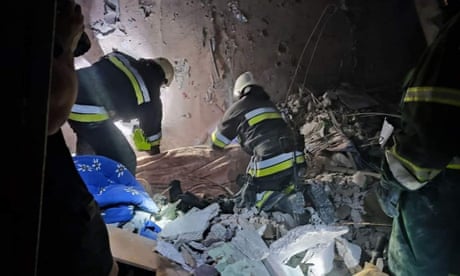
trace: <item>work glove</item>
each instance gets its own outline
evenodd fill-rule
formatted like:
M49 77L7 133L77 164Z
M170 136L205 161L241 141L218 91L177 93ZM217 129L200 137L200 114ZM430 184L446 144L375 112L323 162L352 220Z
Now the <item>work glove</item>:
M138 127L134 127L132 137L134 144L137 150L142 151L147 151L151 149L151 145L147 140L144 134L143 130Z
M393 176L388 166L388 165L385 159L382 164L382 173L380 181L375 190L376 194L379 204L383 211L386 215L393 218L397 217L399 213L398 208L398 204L401 192L402 192L402 186L398 182Z
M237 208L250 208L254 206L256 202L256 188L253 184L251 180L248 180L243 186L237 194L237 196L235 202Z

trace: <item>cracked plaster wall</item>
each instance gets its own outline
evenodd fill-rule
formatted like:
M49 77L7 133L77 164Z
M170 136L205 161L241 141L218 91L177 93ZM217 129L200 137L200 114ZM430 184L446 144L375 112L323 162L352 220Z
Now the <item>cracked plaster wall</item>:
M251 70L268 91L275 101L284 101L288 88L294 94L303 83L314 92L321 93L327 88L334 87L340 82L350 82L369 87L399 82L403 73L414 61L414 51L409 44L416 44L418 39L411 5L398 4L396 0L360 4L350 0L337 1L327 0L256 0L236 2L238 9L246 18L247 23L237 19L226 0L119 0L120 16L112 33L102 35L94 26L104 18L104 1L80 0L85 16L87 30L94 44L89 52L77 60L77 67L88 65L115 48L137 57L150 57L165 56L176 63L176 79L171 87L162 93L164 110L162 150L205 143L230 101L231 86L235 78L244 71ZM305 44L310 37L310 42L301 57ZM407 26L404 21L412 22ZM319 20L323 12L325 17Z

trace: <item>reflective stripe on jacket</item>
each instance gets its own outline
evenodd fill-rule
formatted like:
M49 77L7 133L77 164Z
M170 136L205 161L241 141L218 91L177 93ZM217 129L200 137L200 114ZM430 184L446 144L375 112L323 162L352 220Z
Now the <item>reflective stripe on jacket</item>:
M282 117L278 110L274 108L268 107L264 107L262 108L258 108L249 112L245 114L245 117L249 125L249 126L253 126L265 120L270 119L281 119Z
M297 151L293 152L283 153L278 155L261 161L256 161L253 163L251 163L248 169L248 174L254 177L263 177L275 174L286 170L292 168L294 164L293 158L295 154L295 163L300 164L305 163L305 158L302 152Z
M423 168L413 163L399 155L393 148L385 151L385 159L392 174L395 179L405 188L411 191L414 191L420 189L436 177L442 170L430 168ZM455 157L450 164L446 166L446 169L460 170L460 158Z
M249 126L254 126L266 120L277 119L282 119L281 115L277 109L270 107L260 107L262 108L257 108L248 112L244 116L245 120ZM220 148L224 148L227 145L231 143L233 139L231 139L219 132L218 128L216 128L211 135L211 139L214 145Z
M460 83L458 65L460 61L459 41L460 33L460 13L458 13L442 27L436 38L424 52L418 64L411 72L410 77L405 85L405 94L402 98L401 109L402 120L401 124L403 129L395 134L395 145L385 152L386 161L394 177L409 190L417 190L432 180L445 169L460 170L459 156L460 152L458 128L456 121L460 114Z
M108 55L107 57L109 61L110 61L119 69L125 74L130 81L135 93L138 105L145 103L150 102L150 95L148 90L145 84L143 79L135 68L131 66L129 62L125 57L120 54L115 52Z
M460 90L444 87L425 86L423 87L409 87L406 92L404 99L404 102L429 102L455 106L460 107Z

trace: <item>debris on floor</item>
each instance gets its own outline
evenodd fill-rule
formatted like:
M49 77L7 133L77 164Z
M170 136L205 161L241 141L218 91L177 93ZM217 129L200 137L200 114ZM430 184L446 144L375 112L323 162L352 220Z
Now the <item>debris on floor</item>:
M392 221L383 214L375 200L373 190L380 177L378 168L381 156L380 132L386 116L376 116L361 121L358 114L373 114L376 101L368 96L362 97L355 95L348 101L343 99L347 93L338 91L328 91L318 98L311 93L295 95L280 107L299 128L304 137L308 167L303 180L306 215L301 219L291 214L278 211L263 211L256 209L237 208L222 199L231 197L231 193L221 193L202 198L207 186L194 187L198 170L209 166L202 164L194 169L190 158L183 158L189 166L180 161L175 165L169 166L173 173L167 177L168 181L185 173L187 177L170 182L169 187L162 185L163 193L154 193L154 197L161 210L155 220L162 230L157 236L156 252L178 264L185 270L199 276L200 271L212 271L210 275L281 275L353 275L367 271L385 276L386 264L385 252ZM153 179L159 179L149 174L148 163L141 160L137 176L154 187ZM243 166L231 170L233 176L245 171ZM224 163L228 164L238 156L234 155ZM214 178L208 189L220 181ZM208 160L215 161L207 152ZM229 185L228 180L220 186Z

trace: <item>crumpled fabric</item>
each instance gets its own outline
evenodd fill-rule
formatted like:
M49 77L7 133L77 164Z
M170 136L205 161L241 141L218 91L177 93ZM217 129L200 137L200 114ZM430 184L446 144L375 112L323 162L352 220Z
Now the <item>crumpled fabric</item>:
M159 208L137 179L130 173L124 165L104 156L94 155L78 155L73 157L75 166L90 192L94 197L101 209L103 220L107 223L127 222L133 218L135 210L140 210L152 213L157 213Z

